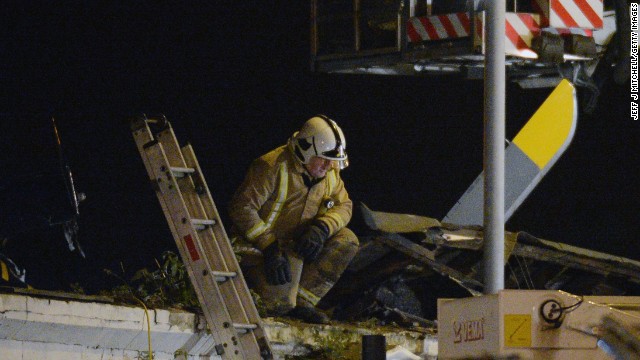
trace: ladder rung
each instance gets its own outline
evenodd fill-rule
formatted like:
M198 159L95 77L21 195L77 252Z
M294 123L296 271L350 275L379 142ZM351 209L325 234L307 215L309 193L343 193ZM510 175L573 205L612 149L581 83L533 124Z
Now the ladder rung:
M246 333L257 328L257 325L255 324L244 324L234 323L233 325L235 329L239 332L244 333Z
M216 281L221 282L223 282L227 280L236 276L237 276L237 273L235 272L228 272L212 271L213 276L215 277Z
M191 222L195 229L198 230L202 230L209 226L215 225L216 221L215 220L201 219L192 219Z
M219 217L203 175L190 145L180 148L172 128L165 118L149 119L144 116L135 119L131 126L135 141L155 190L174 237L175 242L185 255L182 259L189 272L189 277L199 298L205 318L215 340L215 353L227 359L272 359L273 355L258 313L233 252L232 245L224 230L224 224ZM152 130L151 123L157 123Z
M171 172L172 172L175 177L180 178L184 177L186 175L191 174L195 172L195 168L179 167L170 167Z

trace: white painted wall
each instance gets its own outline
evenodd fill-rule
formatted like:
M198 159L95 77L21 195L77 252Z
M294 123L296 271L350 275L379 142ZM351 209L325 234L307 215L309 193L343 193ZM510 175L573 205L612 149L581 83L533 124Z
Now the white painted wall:
M148 334L144 308L96 302L79 301L15 294L0 294L0 360L139 360L148 359ZM214 340L204 329L206 325L203 317L179 310L149 310L152 348L155 360L175 359L184 360L205 360L220 359L214 352ZM306 344L313 344L316 337L320 334L338 331L356 341L364 334L381 333L366 329L346 326L317 326L305 324L294 326L268 318L264 320L265 329L276 358L283 358L285 354L304 353ZM424 346L435 342L435 337L412 331L394 331L383 333L389 346L399 345L416 354L428 351L432 354L432 346Z

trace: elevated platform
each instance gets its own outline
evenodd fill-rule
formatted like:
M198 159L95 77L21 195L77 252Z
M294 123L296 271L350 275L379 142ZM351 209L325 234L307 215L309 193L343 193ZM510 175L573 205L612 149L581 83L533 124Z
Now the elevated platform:
M335 73L416 76L450 75L466 79L483 79L485 45L483 39L485 14L479 6L471 8L463 2L439 2L438 12L426 14L417 14L417 1L365 2L357 0L350 2L339 2L328 0L311 0L311 70L316 72ZM529 8L507 11L505 40L506 74L508 80L518 83L524 88L555 87L562 78L570 78L580 71L591 75L605 50L615 30L615 14L613 10L604 11L600 2L598 9L591 11L598 24L583 24L578 27L564 28L561 24L550 22L543 3L540 9Z

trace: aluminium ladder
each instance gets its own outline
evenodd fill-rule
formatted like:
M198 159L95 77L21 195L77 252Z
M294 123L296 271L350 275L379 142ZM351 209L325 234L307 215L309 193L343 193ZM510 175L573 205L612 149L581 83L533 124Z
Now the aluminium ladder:
M272 353L261 321L218 213L191 145L180 148L174 132L166 118L150 119L143 115L131 122L132 133L170 228L203 310L208 325L215 343L214 350L222 359L272 359Z

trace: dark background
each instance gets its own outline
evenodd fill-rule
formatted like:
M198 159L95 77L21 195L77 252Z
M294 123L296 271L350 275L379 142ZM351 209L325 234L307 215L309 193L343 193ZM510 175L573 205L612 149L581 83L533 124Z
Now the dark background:
M36 231L10 240L8 255L27 270L27 280L38 289L65 289L75 282L91 293L118 282L102 273L104 268L131 275L142 267L154 268L154 258L175 246L134 144L126 119L135 114L166 114L181 141L192 143L219 209L226 220L226 205L252 159L283 143L308 118L320 112L336 119L346 133L351 165L343 174L353 201L366 203L372 209L442 218L482 170L483 82L441 77L387 77L367 75L328 75L309 72L308 23L309 5L307 1L278 2L240 1L153 2L27 2L3 2L0 50L2 103L0 128L4 144L3 178L44 166L33 153L49 153L42 136L51 128L51 117L55 117L67 162L73 169L77 187L88 195L81 206L79 239L86 253L86 260L68 251L60 231ZM623 86L607 83L594 114L580 116L574 142L506 225L508 230L525 230L539 237L640 260L637 187L640 149L639 124L629 118L628 83ZM550 90L525 91L510 83L507 88L507 137L512 139Z

